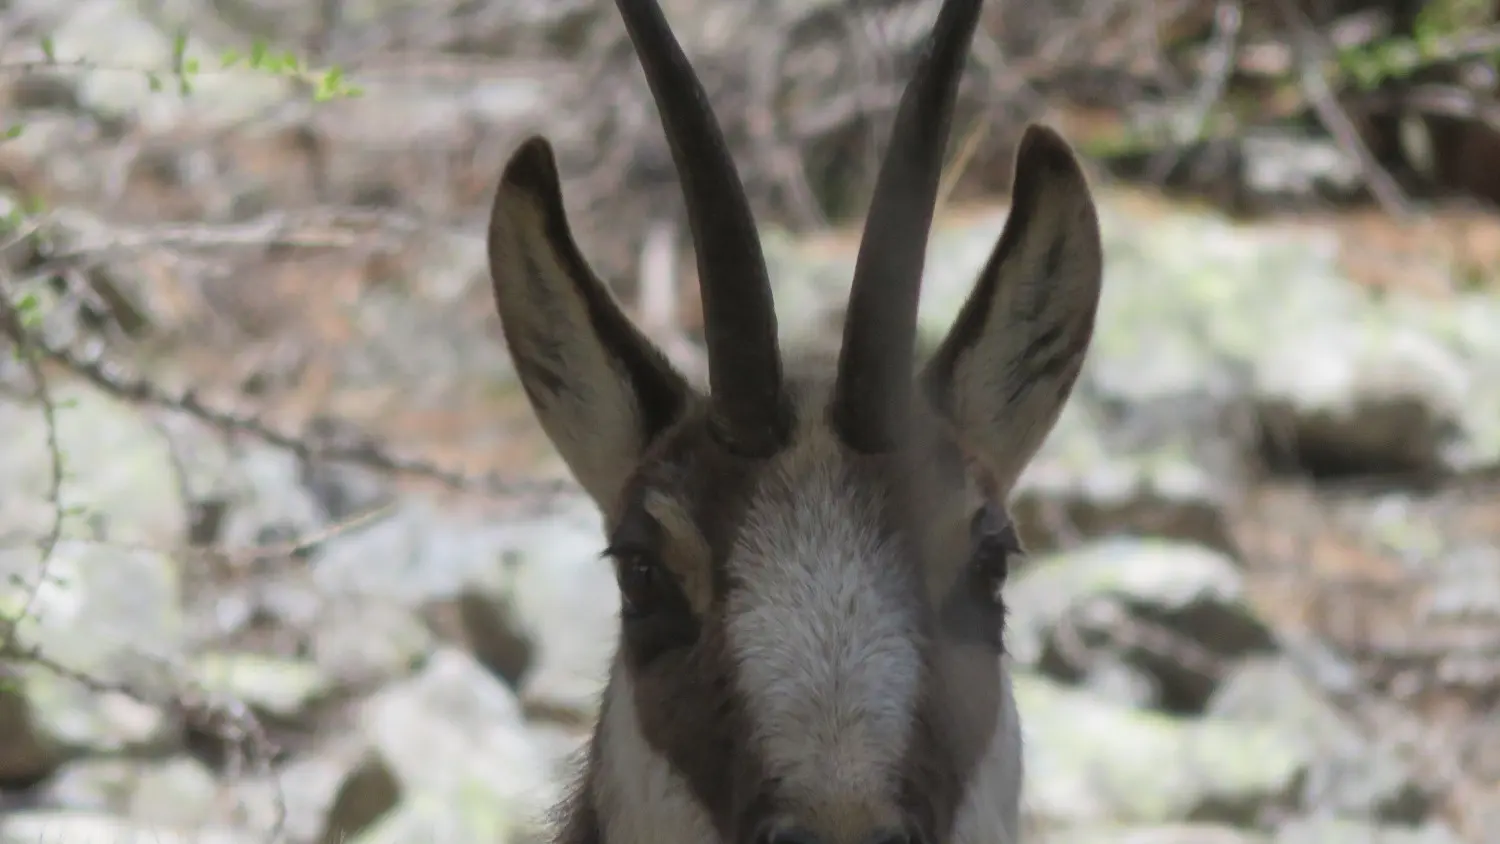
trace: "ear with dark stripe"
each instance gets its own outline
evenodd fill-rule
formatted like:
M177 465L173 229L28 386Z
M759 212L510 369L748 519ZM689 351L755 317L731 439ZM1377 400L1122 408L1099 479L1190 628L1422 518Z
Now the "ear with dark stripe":
M940 414L950 420L966 447L985 463L1003 490L1008 490L1049 434L1076 381L1092 337L1101 284L1102 248L1096 211L1087 181L1069 145L1050 128L1029 126L1017 151L1011 211L996 247L950 331L921 375L924 391Z
M553 152L544 138L532 137L517 150L507 164L494 200L488 231L488 256L494 294L506 342L521 382L540 423L576 479L607 513L649 442L680 417L692 395L690 387L655 346L632 323L579 252L566 219Z

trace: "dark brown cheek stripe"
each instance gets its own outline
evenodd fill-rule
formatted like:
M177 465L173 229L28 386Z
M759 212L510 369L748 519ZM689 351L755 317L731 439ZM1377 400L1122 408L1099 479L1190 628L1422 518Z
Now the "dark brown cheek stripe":
M947 841L951 835L969 783L985 757L995 733L999 703L999 663L986 648L975 648L949 641L946 658L938 661L941 666L929 681L927 697L917 714L912 739L903 767L902 805L910 818L931 841Z
M765 777L751 749L744 746L748 732L743 703L735 691L730 672L731 663L719 625L704 624L694 645L665 653L638 672L633 672L641 730L646 742L677 771L709 816L721 837L731 841L746 799L754 795L741 794L737 787L744 783L759 785Z

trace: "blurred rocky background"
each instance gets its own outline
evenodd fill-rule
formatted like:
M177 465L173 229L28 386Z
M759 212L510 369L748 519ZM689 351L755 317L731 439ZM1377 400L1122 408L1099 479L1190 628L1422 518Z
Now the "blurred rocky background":
M501 163L525 134L545 131L557 144L578 239L633 312L688 369L700 356L693 267L665 141L612 5L604 0L0 0L0 719L0 842L529 842L593 716L617 601L593 511L571 486L518 391L489 301L481 229ZM1494 0L1073 0L1050 4L992 0L967 74L923 298L924 336L945 327L1004 221L1013 146L1027 120L1057 125L1084 153L1098 189L1108 266L1094 352L1067 413L1016 492L1014 505L1033 555L1009 586L1035 841L1057 844L1439 844L1492 841L1500 822L1500 159L1499 20ZM797 342L835 339L858 226L896 97L936 0L666 0L664 5L713 96L766 232L784 331Z

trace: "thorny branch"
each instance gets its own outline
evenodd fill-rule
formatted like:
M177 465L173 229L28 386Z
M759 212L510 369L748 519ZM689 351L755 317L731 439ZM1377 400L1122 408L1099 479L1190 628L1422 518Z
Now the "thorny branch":
M51 467L47 496L52 505L51 521L41 542L36 581L28 587L19 582L12 585L23 590L26 597L13 617L0 616L0 653L7 651L16 643L19 624L30 614L41 587L50 577L50 560L61 535L65 517L62 490L64 463L58 439L56 406L36 352L29 342L23 316L4 288L0 284L0 328L16 342L18 355L29 373L44 419L48 455Z
M1368 186L1386 212L1399 219L1408 219L1411 213L1410 203L1404 192L1376 158L1338 101L1322 68L1325 57L1325 48L1292 0L1276 0L1276 6L1289 30L1303 88L1324 127L1343 149L1354 156L1359 163Z
M37 644L25 642L20 626L33 615L42 588L51 577L50 562L61 537L65 516L62 492L64 462L58 434L57 411L46 376L20 310L4 286L0 284L0 329L16 343L16 350L30 376L42 412L51 470L47 495L52 504L52 519L40 543L36 574L29 584L20 572L12 573L10 585L24 596L13 614L0 615L0 667L8 662L30 664L79 685L97 695L117 694L162 709L179 724L219 738L224 743L232 770L264 776L272 785L273 821L266 840L280 841L286 818L286 803L278 783L269 775L276 748L257 719L244 704L231 698L214 696L185 682L175 684L172 694L152 694L121 682L107 682L56 661Z
M273 428L253 414L213 407L191 389L175 394L152 383L148 378L132 374L108 359L104 343L96 338L78 348L27 330L24 340L39 353L108 393L129 402L181 412L223 431L247 434L306 459L350 463L388 472L424 477L456 490L478 492L507 497L549 498L573 489L567 482L530 482L489 474L477 476L443 468L420 459L391 454L381 445L367 439L352 443L319 442L315 436L290 434Z
M176 681L170 694L150 694L122 683L108 682L71 668L50 657L38 647L13 640L0 647L0 666L5 661L29 663L76 684L99 696L118 695L163 710L176 724L216 737L224 743L231 772L236 775L248 773L266 778L275 787L272 824L264 839L269 842L282 841L286 820L286 803L270 767L279 750L258 719L243 702L228 697L214 694L185 680Z

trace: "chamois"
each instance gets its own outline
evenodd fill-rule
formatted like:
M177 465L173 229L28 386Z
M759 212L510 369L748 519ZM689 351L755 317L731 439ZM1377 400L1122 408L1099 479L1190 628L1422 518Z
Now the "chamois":
M1021 732L1003 645L1005 574L1023 552L1005 505L1010 491L1054 424L1077 379L1092 337L1103 269L1098 219L1088 183L1068 142L1043 125L1028 126L1016 150L1011 209L996 245L944 339L922 363L916 356L917 302L952 112L983 0L946 0L900 102L861 238L838 358L782 357L768 273L752 211L705 92L655 0L615 0L659 112L682 188L698 266L709 384L690 384L628 317L579 251L567 221L552 147L539 135L524 141L505 166L490 214L487 256L505 342L536 418L580 486L601 510L621 599L618 640L595 728L576 785L555 812L555 844L1013 844L1020 839Z

